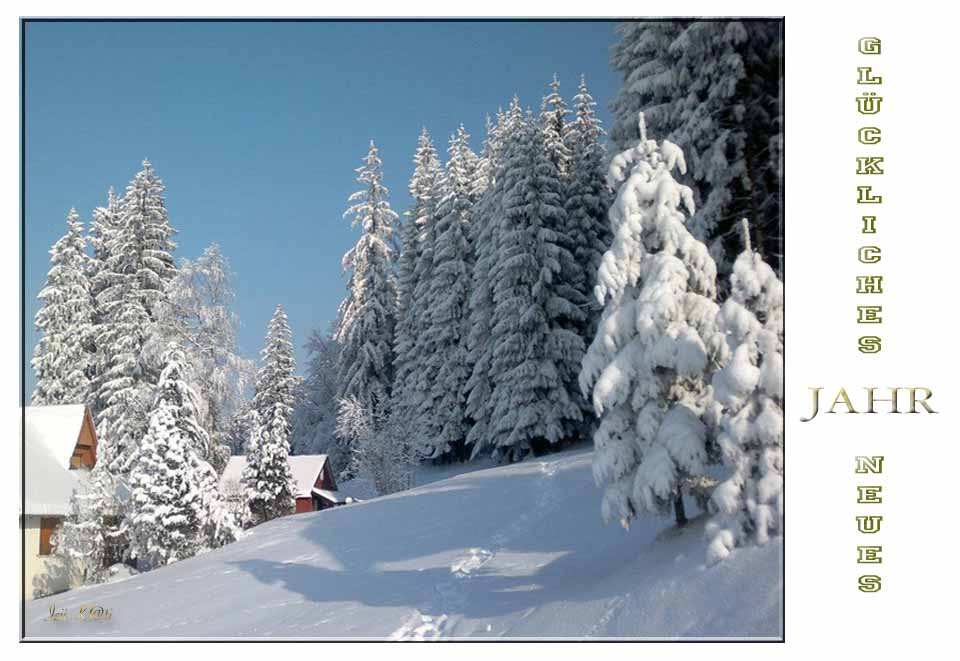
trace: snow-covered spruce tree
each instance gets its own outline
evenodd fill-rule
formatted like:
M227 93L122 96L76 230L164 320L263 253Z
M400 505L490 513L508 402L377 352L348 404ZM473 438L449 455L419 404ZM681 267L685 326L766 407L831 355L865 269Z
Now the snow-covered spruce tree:
M193 417L191 404L182 400L186 386L181 380L182 355L173 349L167 356L169 360L161 376L158 396L149 417L147 432L132 458L130 472L130 500L127 521L130 532L131 555L141 569L149 570L193 555L202 547L201 530L205 517L199 481L194 470L197 446L203 442L201 428Z
M187 380L190 370L187 355L177 342L172 342L162 358L163 368L157 390L157 407L162 404L173 409L177 416L177 425L188 445L191 476L200 492L203 511L200 542L207 548L217 547L235 540L237 532L236 522L232 520L218 490L218 473L213 464L218 457L210 455L213 445L199 415L204 405L202 397Z
M572 258L560 236L566 223L559 176L544 147L544 131L529 115L518 129L515 140L507 146L505 182L509 185L503 196L496 235L497 253L491 272L493 282L492 353L491 370L493 412L489 440L496 456L515 462L531 451L539 451L574 435L583 417L580 399L574 388L584 345L581 337L568 326L583 315L573 300L577 293L562 280L563 264Z
M34 405L88 404L90 395L90 377L93 309L82 223L75 209L71 209L67 218L67 233L56 242L50 251L51 265L45 285L38 295L41 305L35 319L35 326L42 335L35 348L31 364L36 374L36 388L31 399Z
M773 21L676 21L624 23L620 28L621 39L614 49L612 65L624 75L624 86L612 104L615 120L611 136L619 149L624 149L636 139L635 115L644 110L649 124L674 143L683 145L694 183L697 211L688 224L695 237L708 243L715 258L737 252L736 220L746 214L753 218L763 254L782 256L780 193L782 186L781 152L777 147L782 139L781 65L782 61L782 22ZM730 265L721 263L725 272Z
M160 331L154 341L168 343L175 340L183 349L189 369L186 377L198 395L197 416L209 439L209 447L201 449L201 457L210 463L219 474L223 469L230 453L226 443L227 426L233 413L240 405L244 391L253 378L255 370L253 363L239 356L236 337L237 317L232 308L233 294L229 264L216 244L211 244L196 261L182 259L177 275L168 286L166 304L158 306Z
M337 369L338 381L338 399L356 398L370 412L374 419L380 419L389 408L393 371L393 348L397 311L397 294L392 243L393 225L397 218L388 201L388 189L382 184L382 164L376 147L372 141L363 166L357 169L358 181L365 187L350 196L351 205L343 217L353 217L352 226L362 228L357 244L343 257L343 270L349 273L348 295L341 304L335 340L340 344Z
M285 514L292 510L294 499L294 489L288 461L296 394L301 390L300 382L294 373L295 367L290 327L282 307L278 305L269 324L264 348L261 352L262 365L257 375L255 393L246 422L248 438L246 450L247 463L241 481L247 494L247 501L255 521L259 523Z
M597 274L603 254L610 242L610 233L606 215L611 196L607 186L604 152L600 139L604 132L594 112L594 103L583 77L574 100L576 117L568 126L566 141L571 155L570 159L566 203L568 233L577 270L571 281L588 305L586 319L581 333L587 343L593 338L602 308L593 295Z
M706 528L710 541L706 558L711 563L725 558L734 547L752 540L764 545L771 535L781 534L783 527L783 286L771 267L751 248L747 224L744 220L744 249L734 264L729 296L720 309L718 323L728 345L727 363L713 377L714 399L722 407L719 440L724 462L732 474L713 491L711 503L716 513Z
M119 200L112 186L108 189L106 206L97 207L93 210L89 230L88 241L94 252L89 261L89 274L91 282L91 294L96 299L100 292L100 288L108 284L106 280L97 277L98 273L105 268L109 258L109 243L120 223L119 208Z
M195 395L183 380L183 353L174 345L165 354L156 400L150 414L147 432L133 456L129 479L130 493L128 520L132 554L141 569L152 569L193 555L204 546L204 527L208 520L210 495L203 492L211 488L216 489L215 475L209 465L198 458L198 448L206 446L207 439L195 416ZM215 481L210 485L208 475L212 475Z
M479 199L474 210L470 232L471 243L474 247L474 262L468 310L469 328L467 335L467 359L470 372L465 388L466 413L471 423L466 441L472 448L471 457L475 457L483 450L489 450L489 430L493 413L491 367L493 356L492 330L494 307L492 271L498 254L498 236L502 197L512 183L507 177L504 150L515 141L523 121L523 112L518 98L514 96L506 112L498 112L497 122L489 131L486 138L483 157L487 162L487 187Z
M613 45L610 66L621 74L624 82L610 105L614 120L610 136L616 153L631 147L639 140L637 113L643 111L648 125L659 127L662 132L669 133L677 122L678 85L681 74L676 68L676 55L672 45L690 24L689 20L668 21L629 21L619 24L616 29L621 38Z
M106 259L96 272L94 286L98 324L96 328L97 374L95 400L99 412L97 422L99 441L111 445L111 471L119 475L128 472L131 458L146 431L147 418L161 367L144 352L152 335L157 332L157 309L166 299L167 286L177 273L171 252L175 247L163 196L164 187L149 162L144 161L143 168L128 186L125 194L118 204L118 223L113 227L103 226L102 243Z
M542 144L548 160L553 164L557 179L555 186L558 205L563 207L563 214L555 219L551 227L555 233L554 241L560 249L557 253L560 270L550 278L552 285L563 300L567 301L569 312L552 311L552 323L558 327L576 334L582 338L583 346L587 342L591 318L597 316L596 312L592 315L587 314L590 298L586 283L588 279L582 262L577 262L576 253L582 251L587 238L578 225L579 218L572 218L565 212L570 192L569 188L572 162L570 124L567 118L569 112L559 90L559 81L555 73L551 86L551 91L542 101L540 117L540 127L542 134ZM589 416L589 407L581 396L577 383L580 367L579 355L575 361L564 361L565 369L560 378L567 387L571 397L579 404L585 416ZM563 438L575 439L588 430L582 425L568 426L564 433Z
M146 434L137 450L130 473L131 494L127 521L130 533L131 555L136 558L139 569L148 570L194 555L200 548L200 528L202 524L202 507L199 490L190 474L190 451L186 440L180 432L174 411L167 407L160 407L151 414Z
M418 358L423 362L422 378L428 387L422 394L419 419L422 423L421 433L430 446L424 456L439 458L449 454L462 461L466 458L466 442L467 424L463 393L468 374L466 338L470 279L473 256L469 236L472 213L475 201L473 194L478 159L469 146L470 135L461 125L456 134L451 137L448 151L449 157L442 185L442 198L437 207L437 217L432 256L433 263L428 288L426 309L430 312L424 331L424 340L431 350Z
M96 341L102 329L103 315L100 305L102 291L111 281L106 275L109 258L109 242L116 233L120 223L119 212L119 200L112 186L108 190L106 206L97 207L93 210L87 239L93 252L88 261L88 276L91 296L94 304L92 325L91 362L91 378L89 403L94 418L98 419L102 402L98 399L103 385L107 356L97 348Z
M420 412L420 394L418 390L423 362L418 350L423 348L423 334L429 315L427 304L428 286L433 261L432 253L435 234L436 212L442 171L437 153L425 128L420 136L414 158L414 170L409 186L409 192L413 201L401 229L401 251L398 263L398 303L394 346L395 352L391 410L403 419L409 419Z
M641 113L639 143L612 159L608 182L618 192L609 214L614 239L599 268L596 296L605 305L597 333L584 358L580 382L585 396L590 396L600 424L595 434L594 477L606 487L601 509L604 520L618 519L625 527L640 512L666 513L672 505L679 526L686 522L683 500L684 488L695 487L715 454L709 446L706 426L700 419L708 400L711 374L723 347L723 337L716 327L716 267L705 245L688 232L680 206L693 213L693 191L675 181L671 172L686 170L682 151L671 142L648 140Z
M568 174L571 155L566 139L566 135L568 130L567 117L569 113L564 100L559 91L560 85L557 75L554 74L550 87L551 91L542 99L540 115L540 120L544 136L544 145L548 155L561 179L565 179Z
M498 130L496 125L488 114L485 119L485 129L486 133L481 151L477 157L476 165L471 192L476 204L482 198L492 179L494 163L493 152L500 147L496 144ZM498 111L498 118L503 112Z
M298 381L296 376L292 334L287 317L281 305L278 305L268 325L264 347L261 351L261 366L257 373L252 408L256 410L262 422L272 424L277 417L282 421L287 443L292 429L292 415L296 402L296 393L298 389Z
M247 427L250 435L247 446L247 461L241 479L253 523L261 523L291 513L295 502L295 486L288 459L289 453L288 433L285 426L286 422L280 412L281 407L273 407L271 417L263 421L255 408L249 414Z

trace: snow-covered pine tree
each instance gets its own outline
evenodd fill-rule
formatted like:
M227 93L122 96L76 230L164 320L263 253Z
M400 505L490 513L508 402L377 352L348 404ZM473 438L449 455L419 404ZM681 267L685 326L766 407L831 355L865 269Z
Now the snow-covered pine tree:
M254 520L260 522L281 516L292 510L294 494L288 459L296 394L301 390L300 381L294 373L295 368L291 331L283 307L278 305L269 324L264 347L261 353L262 365L257 375L254 397L245 424L248 439L246 447L247 465L241 479Z
M424 456L439 458L449 454L463 462L466 457L466 443L467 423L463 392L469 373L466 342L469 290L473 256L469 235L475 198L474 193L478 159L469 146L470 136L461 125L449 143L449 157L443 180L431 254L433 262L428 287L426 308L429 313L423 333L424 341L431 351L418 357L422 363L421 380L426 387L421 392L419 419L422 423L421 431L429 446Z
M93 300L90 293L90 286L82 223L75 209L71 209L67 218L67 233L56 242L50 251L51 265L45 285L38 295L41 305L35 319L35 326L42 336L35 347L31 364L36 374L36 388L32 396L33 405L88 404L90 396L91 349L93 329Z
M576 334L582 338L580 353L575 360L563 361L566 368L560 378L566 386L571 397L581 408L584 414L588 414L589 408L581 396L578 385L579 364L582 348L588 340L588 330L592 315L586 313L590 297L586 286L587 278L583 263L577 261L576 254L586 240L586 236L580 231L577 218L570 218L565 209L568 201L572 159L570 136L571 125L567 118L569 112L560 91L559 78L554 73L550 93L541 100L540 127L547 159L553 164L557 179L556 186L559 206L563 207L563 215L557 217L552 228L555 233L554 241L558 246L559 271L551 278L552 286L567 304L568 312L552 311L552 323L558 327ZM562 437L567 438L578 438L583 432L582 425L568 425Z
M176 416L172 409L162 406L151 414L146 435L137 450L130 473L131 491L128 520L132 555L141 569L148 570L194 555L200 547L200 530L202 519L202 507L199 490L190 475L189 447L177 426Z
M403 409L406 414L410 390L415 380L414 375L418 365L414 351L416 340L417 321L413 304L416 287L416 267L421 251L421 232L414 221L408 214L406 220L400 225L400 251L397 263L397 317L394 338L394 381L391 391L392 402L391 409L399 412Z
M734 263L729 296L719 311L718 328L725 335L728 351L726 364L713 377L714 399L722 407L718 440L724 462L732 474L713 491L711 502L716 513L706 528L710 542L706 558L712 563L725 558L733 548L751 540L764 545L771 535L781 534L783 527L783 285L772 268L750 247L748 223L743 220L744 250Z
M571 281L588 305L586 319L581 332L587 343L593 338L602 308L593 295L597 272L603 255L611 239L606 215L611 196L606 181L604 150L599 140L604 132L594 111L595 103L586 86L585 79L581 76L581 82L574 100L576 117L568 126L566 141L571 155L570 159L566 201L567 223L575 264L578 268Z
M261 421L265 421L272 426L277 418L281 419L287 443L292 429L292 415L296 402L298 383L295 373L295 363L291 329L282 306L278 305L268 325L264 347L261 352L262 364L257 374L252 406L257 412Z
M420 402L418 388L423 363L417 349L422 348L423 334L430 311L427 305L428 284L432 267L432 253L435 234L436 209L442 172L437 153L427 131L423 128L414 157L414 170L409 186L409 192L413 201L401 229L401 252L398 262L398 299L395 338L394 380L391 407L393 414L409 420L420 412Z
M642 511L665 513L672 505L678 526L686 522L683 491L701 477L714 454L708 444L706 425L700 419L708 400L711 372L722 351L723 337L716 326L716 267L705 245L688 232L680 204L691 214L694 209L692 190L675 182L672 170L686 170L681 149L669 142L648 140L641 113L638 144L612 158L608 182L618 192L609 214L614 239L601 264L595 294L605 305L597 333L584 358L581 384L585 396L590 396L600 424L595 434L594 477L606 487L602 505L603 520L617 519L625 526Z
M388 203L389 190L382 184L382 162L372 140L363 166L357 169L359 182L364 187L350 196L351 205L343 217L353 217L352 226L362 228L357 244L343 257L343 269L349 273L348 294L340 306L338 324L335 339L341 344L338 359L338 399L355 398L370 411L374 419L381 419L389 407L393 373L393 348L397 311L397 293L394 269L393 224L398 217Z
M540 115L540 120L544 136L544 144L548 155L561 179L565 179L568 174L571 155L566 139L568 110L565 102L559 91L560 85L558 77L554 74L550 87L551 91L542 99Z
M119 210L119 200L112 186L108 190L106 206L97 207L93 210L89 230L88 241L94 251L91 257L89 271L91 283L91 294L96 299L100 292L100 288L108 284L105 280L96 276L104 268L109 260L109 248L110 238L115 232L120 223Z
M147 312L136 297L136 292L131 288L122 293L123 298L110 308L109 321L102 324L97 337L97 351L104 359L97 362L105 367L97 400L101 403L98 421L98 442L110 446L111 471L118 475L126 475L139 441L145 433L153 387L143 366L142 349L147 339L146 330L151 323ZM113 352L107 350L112 346Z
M509 188L504 152L516 139L523 121L523 113L519 99L515 96L511 101L506 112L498 112L497 123L488 131L483 157L487 162L487 187L477 203L473 215L470 236L475 258L469 302L469 330L467 336L467 358L470 371L465 390L466 411L471 423L466 442L473 447L471 457L476 457L483 449L489 449L489 429L493 413L491 366L493 355L492 330L494 307L492 271L498 254L498 236L502 197Z
M494 306L491 329L493 351L490 371L493 409L489 441L496 456L514 461L572 436L583 418L580 400L574 389L584 341L568 324L583 317L575 301L576 292L561 279L565 263L572 259L561 236L566 223L559 173L546 152L544 131L532 116L527 116L517 130L515 139L506 147L505 193L502 200L496 235L497 253L491 272Z
M189 365L188 357L178 343L172 342L162 358L164 366L157 389L158 403L172 408L176 415L177 425L188 445L188 454L191 476L200 492L202 509L200 542L206 547L213 548L234 540L237 533L236 522L231 519L219 492L218 473L212 463L220 458L210 451L216 446L211 441L199 414L204 404L202 397L190 384L187 378L192 369Z
M497 126L488 114L485 119L485 137L482 149L477 158L477 163L471 193L477 202L481 199L489 185L493 174L492 169L494 165L492 156L494 150L498 148L496 144L498 131ZM503 113L498 112L498 116Z
M183 380L183 354L174 347L165 355L166 365L161 373L156 400L150 414L147 432L132 458L130 472L130 496L128 520L132 555L141 569L152 569L194 555L202 546L201 530L206 518L200 476L196 471L197 449L206 443L205 433L194 416L192 401L195 397Z
M130 460L146 431L147 420L160 367L144 352L152 335L157 332L157 306L166 300L167 284L177 275L172 253L175 246L163 196L164 186L148 161L144 161L142 169L128 186L125 194L118 204L118 221L114 227L102 226L102 249L107 257L95 274L94 290L98 292L95 301L99 323L96 328L97 374L95 401L99 412L97 422L99 441L111 445L112 472L119 475L128 472Z
M610 137L615 153L632 147L639 139L637 113L643 111L648 125L657 127L666 135L676 125L678 113L675 109L679 99L679 80L684 74L677 69L672 48L675 41L691 23L688 19L665 21L629 21L619 24L615 30L621 37L613 46L611 54L611 67L622 75L623 83L610 105L614 119Z
M650 126L655 126L666 139L684 145L691 178L696 184L697 211L688 224L695 237L709 243L715 259L736 251L736 219L748 214L753 218L763 254L782 256L780 193L782 186L781 152L778 147L782 139L782 22L776 21L699 21L633 22L620 26L621 40L614 48L612 65L624 75L624 85L611 106L615 117L612 137L618 149L625 149L636 139L635 118L637 111L644 111Z
M747 112L742 95L747 72L744 66L743 51L748 35L745 23L737 22L693 22L680 34L674 46L675 52L682 53L678 63L686 74L684 82L679 82L689 93L678 99L676 127L671 130L670 139L684 145L696 188L703 194L697 201L698 212L690 220L691 231L702 240L711 239L712 253L718 261L723 257L722 240L736 227L734 219L747 209L729 208L735 197L747 197L751 195L748 172L745 152L747 131L742 121ZM701 65L708 61L714 65L705 71ZM730 219L723 218L729 213Z
M108 189L106 206L96 207L93 211L88 236L88 241L94 251L88 262L88 274L91 296L93 300L93 322L91 350L91 376L89 404L94 418L98 419L102 404L99 398L104 380L107 356L97 348L97 337L101 334L104 315L100 306L102 290L110 283L107 264L109 260L109 243L115 235L120 224L119 209L119 200L112 186Z
M246 464L241 479L253 523L261 523L291 513L295 502L295 485L288 460L289 452L288 432L285 427L286 423L281 413L281 407L274 406L270 417L264 422L255 408L250 413L247 426L250 437L247 444Z
M206 545L205 531L219 503L215 474L209 464L201 459L198 450L207 447L206 433L196 419L196 396L184 380L184 355L175 344L165 354L155 403L150 413L147 433L133 456L129 479L130 493L128 521L132 554L142 569L152 569L193 555Z

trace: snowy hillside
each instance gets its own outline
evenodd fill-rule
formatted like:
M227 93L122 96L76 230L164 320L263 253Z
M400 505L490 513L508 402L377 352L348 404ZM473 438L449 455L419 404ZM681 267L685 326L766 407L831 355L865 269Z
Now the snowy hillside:
M599 521L600 494L591 477L591 451L579 450L523 463L462 474L399 494L331 510L291 516L262 525L236 543L152 572L26 604L27 637L67 636L364 637L399 639L432 639L442 637L780 637L782 540L776 539L765 547L738 549L717 567L705 568L702 519L696 519L682 531L669 530L669 522L646 517L636 520L630 531ZM77 621L76 614L82 605L101 605L113 614L108 622ZM69 621L46 621L53 606L67 609Z

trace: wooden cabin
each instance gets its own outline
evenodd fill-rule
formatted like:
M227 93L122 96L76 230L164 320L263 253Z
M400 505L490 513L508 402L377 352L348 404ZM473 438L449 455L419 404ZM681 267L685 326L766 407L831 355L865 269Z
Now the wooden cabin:
M52 593L68 589L72 581L62 563L52 556L53 551L52 538L57 528L70 511L70 502L73 492L96 462L97 452L97 438L90 410L82 405L28 407L21 409L24 468L24 500L20 520L25 536L25 569L24 598L31 600L36 592Z
M346 502L337 489L332 467L327 455L290 455L288 460L296 487L295 513L312 512L336 506ZM220 480L220 491L229 499L244 499L243 490L239 483L247 463L245 455L235 455L230 458Z

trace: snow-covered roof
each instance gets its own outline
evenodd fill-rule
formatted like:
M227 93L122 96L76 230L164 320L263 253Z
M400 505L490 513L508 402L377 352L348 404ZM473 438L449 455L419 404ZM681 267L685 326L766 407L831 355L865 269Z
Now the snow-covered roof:
M327 500L338 504L346 502L346 497L337 492L323 489L313 488L312 493Z
M327 459L327 455L290 455L288 460L297 490L296 497L310 497L313 487ZM229 482L239 482L247 463L245 455L235 455L230 457L226 467L220 479L220 484L222 491Z
M84 405L58 405L56 406L32 406L21 409L25 430L25 444L29 447L34 445L44 447L52 458L65 470L70 470L70 460L82 430L86 408Z
M85 470L70 470L70 460L80 435L86 410L83 405L27 407L21 411L25 434L24 439L25 497L23 513L27 515L65 515L69 513L71 496Z
M69 514L72 493L79 483L78 475L87 471L63 469L55 459L42 447L27 445L25 456L25 489L24 514L47 516Z

